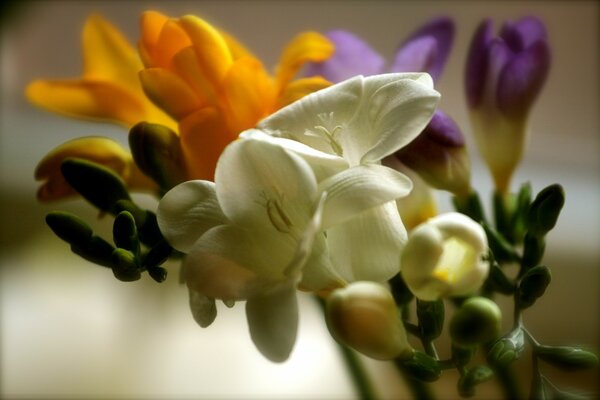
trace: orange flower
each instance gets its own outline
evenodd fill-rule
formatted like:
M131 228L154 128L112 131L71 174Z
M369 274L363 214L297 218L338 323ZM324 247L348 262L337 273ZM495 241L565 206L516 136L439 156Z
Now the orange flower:
M146 67L140 74L142 85L150 98L178 122L182 148L186 159L190 178L212 180L217 159L226 145L237 137L240 132L254 126L259 121L279 108L290 103L311 92L328 86L329 82L319 77L305 78L291 81L305 62L326 60L333 52L333 46L326 38L316 32L306 32L299 35L287 46L281 57L274 76L269 74L258 59L232 37L216 29L200 18L191 15L173 19L156 12L149 11L142 15L142 36L139 47L141 57Z

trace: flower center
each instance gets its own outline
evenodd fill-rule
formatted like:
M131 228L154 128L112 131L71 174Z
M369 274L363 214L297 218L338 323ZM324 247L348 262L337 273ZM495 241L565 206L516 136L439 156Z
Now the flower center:
M475 261L475 253L472 247L464 241L457 238L450 238L444 242L443 250L436 267L432 275L444 282L452 282L458 279L471 268Z
M318 136L326 141L329 145L335 154L341 157L343 156L343 149L338 140L337 141L337 137L342 129L342 125L334 125L333 116L333 112L329 113L324 113L318 114L318 118L321 120L322 124L314 126L314 131L320 134Z

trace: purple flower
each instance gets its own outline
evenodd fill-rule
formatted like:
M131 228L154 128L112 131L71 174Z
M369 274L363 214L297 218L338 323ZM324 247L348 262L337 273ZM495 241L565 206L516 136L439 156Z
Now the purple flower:
M438 110L424 131L413 141L395 154L398 160L415 171L431 186L435 188L449 191L459 196L469 195L470 189L470 162L462 133L454 121L442 111Z
M399 47L391 64L387 67L384 58L359 37L345 30L334 30L325 34L334 43L336 50L332 57L322 63L311 63L305 71L308 76L320 75L333 82L338 82L357 75L363 75L367 76L389 72L428 72L435 81L440 76L450 52L453 42L455 29L453 21L447 17L440 17L432 20L410 35Z
M529 16L514 22L506 22L502 27L498 36L494 37L492 20L485 20L480 24L473 37L468 54L465 73L465 88L477 145L493 176L497 190L504 193L508 190L513 172L522 156L527 130L527 121L531 107L540 92L549 72L551 57L545 26L538 18Z

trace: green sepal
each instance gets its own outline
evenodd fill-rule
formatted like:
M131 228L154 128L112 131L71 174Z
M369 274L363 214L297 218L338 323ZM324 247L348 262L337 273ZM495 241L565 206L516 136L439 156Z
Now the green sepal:
M533 305L539 297L543 296L547 287L550 283L552 278L550 269L545 266L536 266L525 273L520 282L518 289L516 300L520 309L524 309Z
M489 380L493 377L494 373L489 367L481 365L482 366L477 366L467 370L468 371L459 378L457 385L457 389L459 394L464 397L472 397L475 393L475 386L479 384Z
M86 245L90 241L93 234L92 228L84 221L75 215L67 212L57 211L52 211L46 217L46 223L59 238L70 244L81 247Z
M124 199L131 200L125 182L116 174L111 170L101 165L82 159L67 159L61 163L61 171L64 177L69 184L88 201L101 210L116 214L115 207L116 202Z
M449 334L455 344L459 346L468 346L485 343L495 339L499 335L501 324L501 313L495 302L483 297L473 297L466 300L457 311L453 315L449 325Z
M184 156L181 148L179 136L173 131L167 127L162 125L145 122L141 122L131 128L129 135L129 144L135 162L142 172L153 179L161 188L165 192L171 188L187 179L187 175Z
M443 300L429 301L417 300L416 310L419 323L419 327L422 339L430 341L440 336L443 329L444 323L445 309Z
M112 267L112 253L114 249L114 246L98 236L94 235L86 242L78 245L71 244L71 250L76 254L90 262L107 267Z
M516 287L515 283L510 280L502 270L496 262L491 263L489 275L487 281L491 288L496 291L503 294L509 295L514 293Z
M131 252L121 248L117 248L112 253L112 270L115 277L121 281L129 282L141 279L141 272L138 263L137 257Z
M481 222L485 221L485 216L482 205L481 201L477 192L473 191L468 196L461 198L454 196L452 200L455 210L459 212L468 216L477 222Z
M557 346L537 345L534 350L537 357L555 366L565 370L577 370L593 368L598 365L598 356L591 352L578 347L564 346Z
M497 231L501 233L509 242L513 243L511 221L515 206L515 198L513 194L506 194L495 191L493 195L493 211L495 224Z
M531 202L532 192L531 184L527 182L521 186L516 198L515 209L511 218L512 236L514 243L520 243L522 241L527 229L526 225L527 216Z
M115 205L115 209L117 213L125 211L129 212L133 216L138 233L141 242L151 247L163 239L163 237L158 226L156 215L149 211L142 209L130 200L120 200Z
M152 267L147 269L148 272L152 279L159 283L160 283L166 280L168 273L166 269L161 267Z
M395 360L396 363L400 364L404 371L405 371L413 378L423 382L434 382L440 378L442 371L440 364L436 359L420 351L414 351L411 357Z
M523 353L525 345L525 337L522 329L518 327L503 337L497 340L492 346L488 352L487 357L490 364L500 367L505 367L516 360L520 358Z
M455 366L459 367L463 367L467 365L470 361L474 355L476 351L476 346L462 346L455 344L457 343L452 343L451 350L452 360Z
M530 206L527 215L526 223L528 232L534 236L541 237L545 235L554 228L559 216L565 201L565 192L561 185L553 184L540 191Z
M127 211L122 211L116 216L113 227L113 239L116 246L130 251L137 257L140 253L140 244L137 230L134 218L133 218L132 214Z
M389 281L391 292L394 298L395 302L399 305L404 305L409 303L414 297L414 296L406 284L400 273L399 273L392 277Z
M489 246L493 253L495 259L499 262L506 262L515 261L519 259L519 257L516 251L512 245L497 231L485 222L481 224L486 234L488 241Z

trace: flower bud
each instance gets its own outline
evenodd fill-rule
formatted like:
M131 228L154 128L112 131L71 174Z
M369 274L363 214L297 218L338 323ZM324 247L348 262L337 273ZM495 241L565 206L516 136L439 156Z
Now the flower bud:
M555 184L547 187L540 191L533 202L530 206L526 218L527 232L537 237L541 237L547 234L555 226L565 201L565 195L564 190L561 185Z
M522 156L527 130L529 112L545 81L550 67L550 51L543 22L533 17L525 17L514 23L508 22L503 26L498 37L493 37L493 24L491 20L486 20L481 23L472 40L467 59L465 78L466 95L471 114L471 120L477 145L493 176L497 190L504 194L509 188L511 177Z
M440 215L429 220L415 228L410 234L401 256L401 273L408 287L419 299L433 301L446 296L465 296L479 289L487 277L489 269L489 263L483 259L488 251L487 239L483 228L470 218L462 214L453 212Z
M500 332L502 315L498 306L492 301L483 297L475 297L467 300L463 303L458 311L453 315L449 326L450 332L453 342L460 346L470 346L488 342L496 338Z
M333 337L337 340L372 358L384 360L398 357L412 353L402 322L398 313L396 304L391 293L381 284L365 281L361 281L333 291L327 299L326 312L327 325Z
M460 197L466 197L470 191L470 161L462 133L454 121L438 109L433 116L430 122L422 133L408 145L399 150L395 155L401 162L416 172L430 185L435 188L451 192Z
M532 306L536 301L539 298L544 294L547 287L551 281L551 273L549 268L545 266L536 266L525 273L519 285L516 299L519 306L522 309Z

